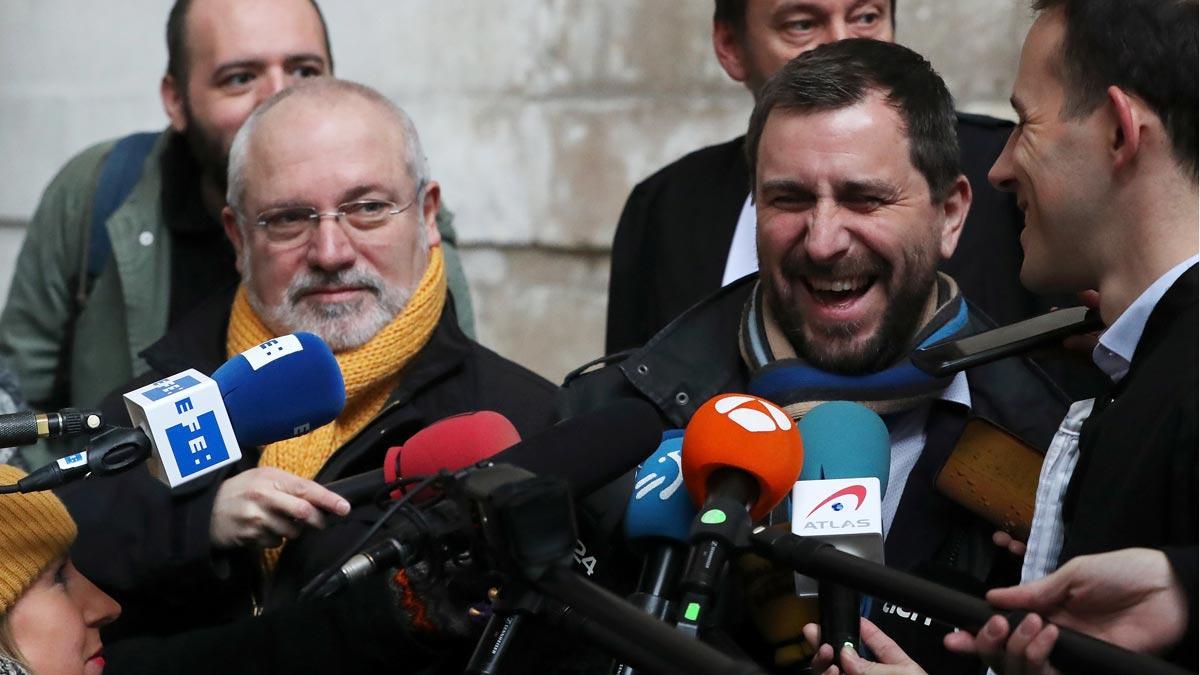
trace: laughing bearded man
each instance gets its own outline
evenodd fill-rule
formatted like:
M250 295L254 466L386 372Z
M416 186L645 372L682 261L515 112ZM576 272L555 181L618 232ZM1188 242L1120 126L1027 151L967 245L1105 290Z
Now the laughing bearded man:
M907 359L917 346L985 329L951 277L937 272L937 265L954 252L971 200L971 188L959 169L953 102L944 84L926 60L903 46L867 39L849 39L823 45L792 60L765 84L745 138L758 226L757 248L760 271L709 296L620 362L568 380L566 405L575 412L616 397L639 396L649 399L672 426L684 428L697 408L717 393L740 392L761 396L784 407L796 420L825 400L859 401L884 417L891 439L890 470L881 508L888 566L982 586L1016 578L1018 561L992 544L993 526L933 490L934 478L972 415L988 418L1034 444L1045 448L1066 408L1063 394L1026 359L1008 359L942 380L923 375ZM932 673L975 673L983 668L978 661L945 653L941 639L952 628L936 621L911 620L877 602L869 615ZM600 515L621 513L630 493L623 500L588 505ZM743 645L768 668L774 645Z

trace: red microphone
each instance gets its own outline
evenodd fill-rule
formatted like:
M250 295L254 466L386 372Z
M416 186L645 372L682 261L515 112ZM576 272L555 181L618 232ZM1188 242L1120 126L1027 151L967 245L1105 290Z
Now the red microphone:
M477 411L464 413L445 418L417 432L402 445L389 448L386 453L382 469L334 481L325 486L354 505L368 501L387 485L401 478L433 474L442 469L458 470L487 459L519 442L521 437L511 422L501 414L491 411ZM398 500L404 491L398 488L389 495Z
M679 584L682 594L677 607L676 628L697 637L702 627L712 625L707 613L716 592L726 578L729 555L739 547L746 545L752 523L765 516L789 493L802 468L803 448L799 432L793 420L780 408L767 400L744 394L723 394L709 400L697 410L685 430L681 461L684 483L700 510L691 530L691 549L684 575Z

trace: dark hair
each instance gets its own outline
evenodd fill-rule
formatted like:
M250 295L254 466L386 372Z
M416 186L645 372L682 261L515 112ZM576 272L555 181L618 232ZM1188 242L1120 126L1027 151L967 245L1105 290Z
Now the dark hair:
M728 24L739 34L743 32L745 27L747 6L748 0L715 0L715 6L713 18L715 22ZM896 0L890 0L890 10L892 27L895 28L895 12Z
M933 201L938 204L948 196L960 173L956 115L953 100L943 81L926 59L906 47L871 39L853 38L822 45L793 59L765 83L752 114L745 142L752 192L755 184L759 140L771 111L777 108L809 112L820 112L853 106L877 90L899 112L906 128L911 162L928 183Z
M192 0L175 0L169 14L166 29L166 38L168 57L167 72L180 86L185 92L189 74L189 67L186 50L186 20L188 11L192 4ZM327 25L320 8L315 0L309 0L318 17L324 38L324 45L329 64L330 73L333 69L333 60Z
M1143 99L1160 118L1172 142L1177 162L1195 177L1197 173L1197 100L1197 27L1198 13L1196 0L1034 0L1033 9L1040 12L1062 8L1065 19L1065 34L1062 47L1062 66L1057 71L1065 87L1067 100L1062 113L1068 118L1089 114L1105 100L1107 87L1114 85Z

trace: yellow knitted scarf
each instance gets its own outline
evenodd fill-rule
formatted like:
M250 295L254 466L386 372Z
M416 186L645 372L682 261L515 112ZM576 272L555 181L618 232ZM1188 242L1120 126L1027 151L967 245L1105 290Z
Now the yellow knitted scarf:
M304 435L264 446L258 465L276 467L311 480L334 452L363 428L383 407L399 380L400 372L416 353L428 342L443 310L446 292L446 284L441 247L431 247L427 269L403 311L366 343L356 348L335 354L346 387L346 404L342 412L333 422ZM244 286L238 289L233 305L226 342L227 354L231 357L276 336L263 323L248 302ZM264 561L268 570L273 570L281 547L264 551Z

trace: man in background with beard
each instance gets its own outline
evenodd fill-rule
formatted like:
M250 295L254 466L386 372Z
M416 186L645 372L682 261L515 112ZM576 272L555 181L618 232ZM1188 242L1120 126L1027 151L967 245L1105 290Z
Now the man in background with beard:
M955 251L971 201L971 188L959 168L953 103L944 83L925 59L903 46L859 37L825 44L792 60L764 84L745 140L756 219L759 273L730 284L701 301L620 362L567 381L566 404L573 413L617 397L646 397L674 427L684 428L697 409L714 395L732 391L760 396L784 408L797 420L825 400L857 401L877 412L887 424L891 445L887 488L882 501L885 561L891 567L958 583L972 591L1016 578L1019 561L992 543L993 526L932 489L935 479L971 416L988 418L1039 447L1046 447L1067 405L1058 389L1026 359L1007 359L946 378L933 378L915 369L907 359L914 349L943 339L977 333L984 324L966 302L954 279L936 268ZM952 627L877 601L868 615L931 673L981 672L980 662L945 653L941 638ZM623 499L589 503L600 515L620 514L629 498L628 485ZM734 615L719 623L739 635L744 620ZM772 514L772 522L787 522L786 507ZM769 650L747 649L769 664Z
M294 601L301 586L337 559L381 514L375 503L355 509L322 484L382 467L387 448L404 444L414 433L449 415L488 409L508 418L523 438L550 425L555 388L548 381L482 347L462 332L449 299L437 220L441 186L430 177L418 135L408 116L374 89L326 77L297 84L269 98L247 120L232 143L224 229L234 247L241 283L211 296L144 353L151 370L114 392L100 407L110 423L127 425L120 394L189 368L211 373L229 358L279 336L299 331L311 331L330 345L344 378L346 403L336 420L298 437L257 448L244 447L241 461L172 492L141 467L108 479L76 483L61 493L81 532L71 554L80 570L124 605L123 617L109 629L109 638L151 633L166 634L222 622Z
M171 126L163 132L137 134L89 148L71 160L49 185L29 226L0 323L0 356L8 358L32 407L48 410L69 406L93 406L116 387L148 368L140 354L210 294L237 281L233 250L220 225L219 215L224 203L227 158L232 138L250 113L268 97L300 80L333 73L332 57L324 19L313 0L175 0L167 22L168 65L159 90ZM449 212L440 212L438 222L446 254L447 272L461 324L472 335L471 307L457 254ZM25 457L35 467L49 459L41 451Z

